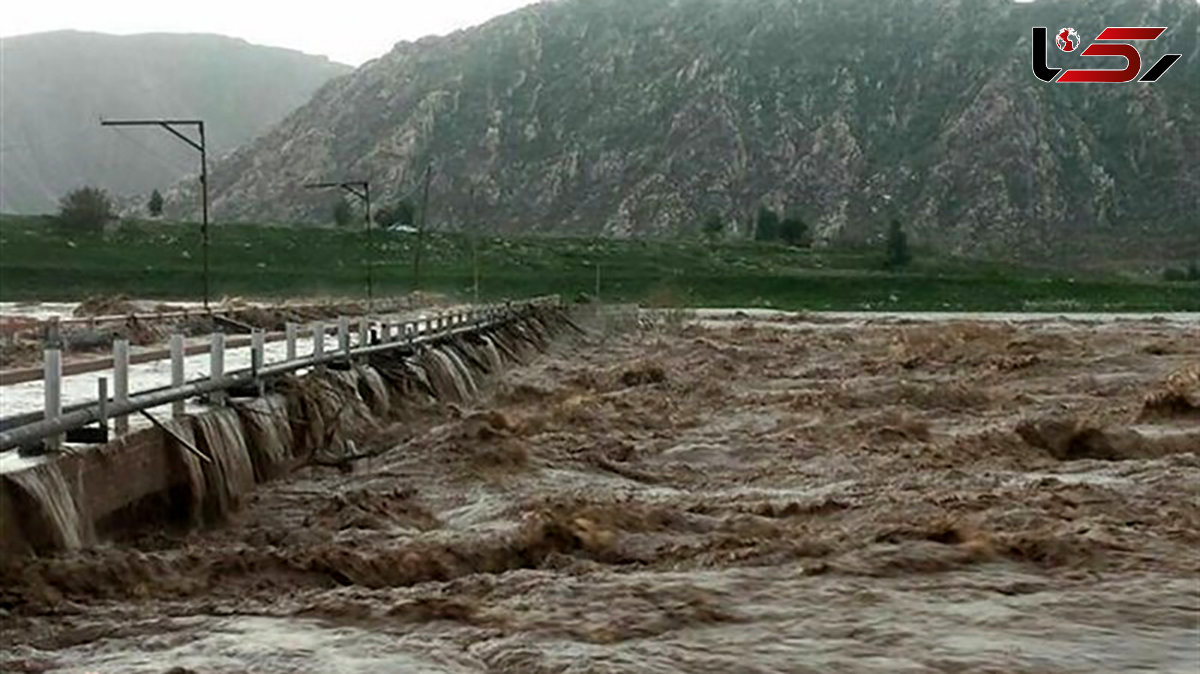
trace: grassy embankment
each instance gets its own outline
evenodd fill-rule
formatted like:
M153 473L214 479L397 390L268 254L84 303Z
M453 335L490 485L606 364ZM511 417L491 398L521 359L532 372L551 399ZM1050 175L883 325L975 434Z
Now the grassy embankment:
M1118 311L1200 311L1200 284L1135 281L1111 275L1073 275L1060 271L919 255L912 267L899 275L881 271L879 250L797 250L749 242L710 244L695 240L624 241L557 238L488 238L478 241L481 297L488 300L558 292L568 299L594 291L596 263L601 267L601 296L606 300L706 306L768 306L790 309L835 310ZM201 285L198 226L130 222L104 235L63 231L49 218L0 216L0 301L74 299L103 293L179 300L198 297ZM357 296L364 292L363 233L322 228L217 225L212 228L211 257L213 296L272 297L319 295ZM471 298L473 269L470 239L462 235L432 234L426 237L423 271L423 289ZM377 232L376 296L412 291L415 236Z

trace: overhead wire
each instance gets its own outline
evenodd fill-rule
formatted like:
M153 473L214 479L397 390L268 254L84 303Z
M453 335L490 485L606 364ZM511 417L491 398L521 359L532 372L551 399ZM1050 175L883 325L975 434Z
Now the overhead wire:
M142 150L148 157L152 158L159 167L168 169L175 173L186 175L199 172L199 166L188 161L186 169L184 159L177 157L171 157L153 148L130 132L118 127L109 127L108 131L120 136L126 141ZM109 157L111 161L111 152Z

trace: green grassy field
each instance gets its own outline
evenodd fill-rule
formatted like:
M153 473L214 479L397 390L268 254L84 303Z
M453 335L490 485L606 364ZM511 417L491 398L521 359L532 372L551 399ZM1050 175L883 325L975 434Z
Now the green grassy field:
M937 258L920 252L911 268L900 274L881 272L879 250L802 250L751 242L708 243L696 240L609 240L554 238L481 238L474 257L470 238L456 234L429 234L425 239L422 289L469 298L473 295L473 258L478 260L482 300L558 293L569 299L594 292L597 263L600 267L602 299L664 305L751 306L820 310L1127 311L1200 311L1200 284L1135 281L1111 275L1084 275L970 260ZM63 231L51 218L0 216L0 300L67 300L105 293L168 299L198 298L201 290L199 227L192 225L128 222L105 234ZM365 294L364 234L324 228L215 225L211 237L212 297L360 296ZM413 290L414 235L376 232L375 295L403 294Z

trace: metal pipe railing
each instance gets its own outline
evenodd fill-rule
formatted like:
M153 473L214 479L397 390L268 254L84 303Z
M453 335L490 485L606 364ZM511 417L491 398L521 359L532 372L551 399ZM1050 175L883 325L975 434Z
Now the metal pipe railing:
M88 360L65 362L63 366L63 374L71 376L104 370L113 369L113 358L109 356ZM38 366L0 370L0 386L4 386L41 380L43 375L43 367ZM144 350L130 354L130 364L136 364L165 360L170 357L168 349L163 348ZM226 348L241 348L251 343L251 337L247 335L229 335L226 341ZM208 353L211 347L210 343L200 344L185 344L185 355L189 356ZM287 331L266 333L265 340L268 344L288 340ZM336 334L337 325L325 327Z
M79 317L71 316L58 317L53 319L28 319L21 322L18 332L31 332L43 330L51 323L56 323L60 326L95 326L133 321L146 322L195 318L230 316L257 310L303 312L318 311L329 312L353 302L349 300L342 302L295 304L272 304L210 309L200 307L179 309L159 312L151 311ZM397 310L408 307L404 301L391 301L375 309L376 312ZM6 315L10 318L19 319L17 315Z
M470 310L456 313L446 329L434 331L428 323L424 332L413 331L412 338L354 348L346 352L333 352L261 367L255 372L253 368L226 374L220 377L193 381L180 386L140 392L125 399L93 403L60 415L0 432L0 451L26 446L108 418L116 418L200 396L254 383L260 379L276 377L330 363L402 348L412 348L485 328L496 327L526 315L535 307L558 303L556 296L485 308L483 312L488 318L477 323L470 321L470 313L478 314L480 310Z

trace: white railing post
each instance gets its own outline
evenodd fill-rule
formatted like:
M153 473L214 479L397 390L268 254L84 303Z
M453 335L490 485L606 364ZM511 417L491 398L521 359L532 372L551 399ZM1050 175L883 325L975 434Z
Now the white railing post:
M339 351L344 355L349 355L350 350L349 319L345 315L338 318L338 329Z
M319 360L324 356L325 336L325 327L322 322L318 321L312 324L313 351L312 355L314 359Z
M182 334L177 333L170 336L171 381L172 387L180 387L185 383L184 350L184 338ZM184 416L185 404L183 400L172 402L172 417L177 418Z
M44 352L44 417L47 421L59 418L62 413L61 386L62 367L61 350L57 348L47 348ZM46 439L47 448L54 450L59 449L63 439L61 435L54 435Z
M359 318L359 335L358 346L361 348L369 345L369 341L370 321L368 317L364 316Z
M297 336L298 328L297 324L289 322L285 326L286 354L286 362L296 361L297 357Z
M225 334L218 332L212 334L211 338L210 357L210 381L217 382L224 378ZM214 391L211 398L218 404L222 403L224 398L224 391Z
M256 329L252 332L251 339L251 368L253 373L256 377L265 364L265 334L263 330Z
M218 380L224 377L225 333L218 332L211 335L210 361L210 379Z
M124 339L116 339L113 344L114 378L114 400L117 405L127 403L129 399L129 380L128 376L129 362L129 342ZM115 420L115 430L118 436L126 434L129 429L129 420L128 415L118 415Z
M105 439L107 439L108 411L108 379L105 377L99 377L97 381L98 417L98 422L101 429L105 431Z

